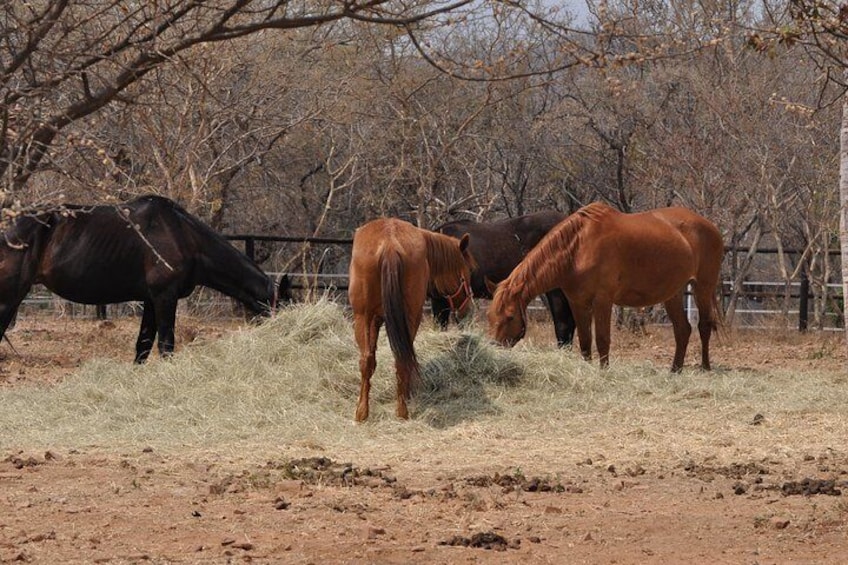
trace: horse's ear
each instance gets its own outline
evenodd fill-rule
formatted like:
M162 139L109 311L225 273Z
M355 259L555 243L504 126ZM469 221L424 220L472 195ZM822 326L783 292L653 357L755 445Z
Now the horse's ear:
M484 281L487 289L492 296L494 296L498 286L498 284L494 282L490 279L488 277L484 277Z
M468 233L466 233L461 237L459 247L460 251L464 251L467 249L470 239L470 237Z

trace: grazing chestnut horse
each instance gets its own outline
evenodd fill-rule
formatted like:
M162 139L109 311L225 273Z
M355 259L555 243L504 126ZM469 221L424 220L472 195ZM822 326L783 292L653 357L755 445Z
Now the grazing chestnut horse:
M411 394L410 386L418 379L419 369L413 344L421 319L428 286L431 282L440 293L449 299L452 309L462 316L467 310L472 297L468 281L475 262L467 250L469 239L467 235L459 239L418 228L407 222L397 219L377 219L360 227L354 234L349 280L349 299L353 311L355 337L360 353L361 388L355 416L356 421L365 421L369 414L370 380L376 368L375 355L379 328L385 322L387 335L396 363L397 385L396 416L408 419L407 401Z
M702 345L702 368L710 370L709 345L711 333L717 326L718 309L715 292L718 284L723 253L722 237L715 225L689 210L681 207L664 208L633 214L624 214L602 203L593 203L579 210L552 230L526 257L497 289L488 312L491 336L499 343L512 346L523 336L526 328L526 306L535 296L552 288L561 288L568 298L576 321L579 345L584 359L591 359L591 326L594 321L597 348L602 368L608 365L610 341L611 314L613 303L636 308L663 302L673 327L676 347L671 371L677 372L682 368L691 330L684 308L683 296L687 283L692 283L699 314L698 327Z
M68 205L63 208L18 218L0 237L0 339L14 319L20 304L34 284L42 284L59 296L78 303L100 305L128 301L143 301L143 312L136 347L135 363L142 363L148 358L157 335L160 355L170 357L174 348L174 331L178 299L188 296L197 285L207 286L238 300L256 314L269 316L277 298L274 282L250 259L219 234L170 199L150 195L119 205L88 206ZM280 289L288 296L288 276L280 280Z

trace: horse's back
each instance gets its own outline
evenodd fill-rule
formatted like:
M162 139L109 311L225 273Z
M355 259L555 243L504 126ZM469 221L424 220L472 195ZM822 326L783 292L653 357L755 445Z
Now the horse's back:
M555 210L545 210L520 216L507 221L507 225L511 227L512 232L517 236L528 249L534 246L552 229L558 224L568 217L568 214Z
M352 253L352 265L355 259L362 262L378 261L381 256L388 251L394 251L400 253L410 260L416 260L426 256L426 244L422 230L406 221L394 218L380 218L371 221L358 228L354 233Z
M723 246L720 234L712 223L690 210L680 207L663 208L628 214L602 204L593 204L576 213L580 217L579 240L573 259L576 271L581 273L580 284L583 288L571 292L607 292L614 303L630 306L645 306L662 301L692 280L712 280L717 278L723 253ZM587 291L587 286L596 289Z
M437 227L435 231L457 238L470 234L469 249L477 264L477 268L472 275L472 286L476 296L490 296L484 279L497 283L507 278L524 257L550 230L565 218L566 214L553 210L546 210L516 217L497 220L489 222L476 222L468 220L452 221Z
M684 248L701 255L705 254L714 255L723 253L723 241L718 228L711 222L702 216L685 207L671 207L654 209L635 213L623 213L612 208L604 209L598 207L603 213L590 215L595 221L586 222L586 232L591 233L591 237L600 237L608 236L618 241L627 241L636 246L647 248L658 246L664 249ZM625 246L625 252L631 252L630 248Z
M709 244L723 246L723 239L719 229L713 222L689 209L681 207L669 208L669 213L677 220L679 229L683 232L699 239Z
M670 207L656 210L655 213L664 220L686 240L692 252L697 258L700 265L704 265L712 269L720 269L720 264L723 258L724 250L723 238L718 228L713 222L685 207Z
M37 280L64 298L81 303L101 304L146 299L150 297L150 288L168 285L173 280L185 277L193 271L192 263L200 245L187 234L195 228L183 218L184 211L169 199L156 196L146 196L123 204L92 206L68 206L66 210L52 213L49 241L41 257ZM179 295L185 295L195 285L186 283L186 289L180 289Z
M354 311L363 310L372 310L378 313L382 312L382 275L385 262L390 261L396 264L394 268L408 271L416 269L422 270L421 276L426 280L426 244L420 229L405 221L393 218L379 218L362 225L354 232L349 275L349 298Z

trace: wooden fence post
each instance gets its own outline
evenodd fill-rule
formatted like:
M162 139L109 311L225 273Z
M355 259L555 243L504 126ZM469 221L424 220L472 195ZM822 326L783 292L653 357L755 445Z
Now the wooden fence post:
M799 302L799 324L798 326L799 332L803 332L807 331L808 327L809 289L809 280L807 276L806 270L802 270L800 279Z

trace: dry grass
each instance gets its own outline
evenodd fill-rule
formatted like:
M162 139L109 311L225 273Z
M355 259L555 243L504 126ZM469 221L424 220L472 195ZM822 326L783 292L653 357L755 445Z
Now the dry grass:
M354 425L352 417L359 384L357 352L352 339L351 323L339 306L324 300L315 304L295 306L258 327L240 330L219 340L185 348L171 360L136 366L112 360L90 361L69 378L54 386L24 386L0 390L0 448L98 447L110 450L149 445L165 451L250 450L258 455L283 451L324 451L365 463L401 459L431 466L470 467L514 465L549 470L587 458L669 465L690 459L747 460L793 457L841 446L848 432L846 377L842 373L721 369L706 374L691 368L676 376L649 362L614 361L610 370L602 372L568 352L530 341L508 351L489 345L479 326L442 333L424 327L415 344L423 370L409 423L394 419L395 390L392 355L383 337L378 349L378 369L373 381L370 422ZM765 418L755 426L757 413Z

